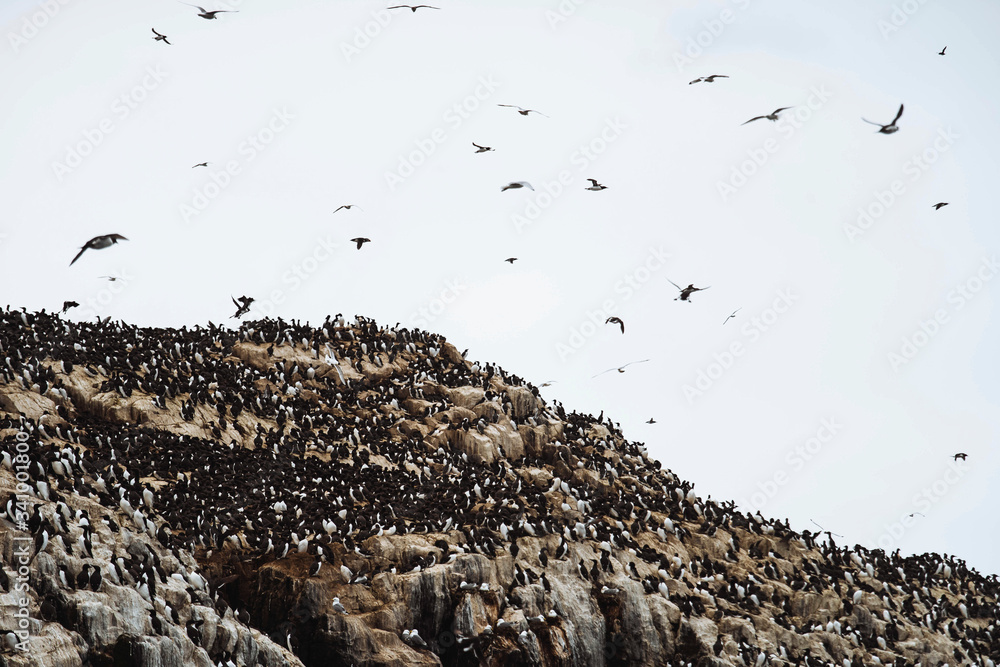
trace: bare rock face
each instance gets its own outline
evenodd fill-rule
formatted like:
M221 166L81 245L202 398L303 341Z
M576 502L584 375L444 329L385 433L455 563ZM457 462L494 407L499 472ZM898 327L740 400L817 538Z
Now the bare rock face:
M118 324L71 323L50 313L0 312L0 556L0 630L4 665L484 665L825 665L993 665L1000 657L997 578L982 576L952 556L909 557L835 544L832 539L707 500L622 436L616 424L545 403L536 387L490 364L473 364L448 342L431 333L328 320L317 327L268 319L229 329L153 330Z

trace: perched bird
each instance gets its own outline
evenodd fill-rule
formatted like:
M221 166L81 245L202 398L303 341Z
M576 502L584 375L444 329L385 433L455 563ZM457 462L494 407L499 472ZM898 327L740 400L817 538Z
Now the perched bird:
M518 110L518 113L523 116L527 116L528 114L533 112L544 116L549 117L543 113L537 111L532 109L525 109L520 107L516 105L502 104L498 104L498 106L514 108Z
M649 359L644 359L646 360L641 360L630 362L622 366L614 368L608 369L592 377L592 379L611 371L616 370L620 373L625 373L624 369L629 366L634 364L643 363L649 361Z
M711 286L704 288L698 288L691 284L684 288L682 288L668 279L680 292L680 295L675 300L689 301L689 298L694 292L709 289Z
M253 297L241 296L238 300L231 297L234 303L237 307L237 311L232 317L237 319L248 312L251 303L255 301Z
M332 604L332 608L335 612L340 613L344 615L348 615L347 611L340 601L339 597L334 597Z
M199 9L201 13L197 15L201 17L207 19L216 19L216 15L219 13L235 13L239 10L221 10L209 11L199 6L194 5L187 3L182 2L181 4L184 4Z
M158 33L155 29L151 29L155 36L154 39L156 41L163 41L169 45L170 43L168 40L167 36Z
M624 334L625 332L625 326L623 321L619 317L615 316L610 316L612 317L607 318L606 323L612 323L619 324L621 329L621 333Z
M208 162L203 162L195 165L191 168L203 167L207 167L210 164L212 163Z
M966 453L955 453L957 454L953 455L953 460L957 461L958 460L960 459L964 461L968 458Z
M901 104L895 117L890 124L884 125L862 118L863 121L867 123L879 126L880 128L876 133L891 134L899 130L896 124L902 114L905 106Z
M332 213L335 213L342 209L350 210L352 208L356 207L362 210L360 206L355 205L351 204L353 205L343 205L339 207Z
M103 249L115 244L120 240L129 240L120 234L109 234L95 237L89 240L85 245L81 247L80 251L73 259L70 264L71 267L87 249Z
M73 301L64 301L62 308L63 313L67 312L67 310L71 308L78 307L80 303Z
M740 309L741 311L741 307L739 308L738 308L725 319L723 324L725 324L730 319L735 318L736 314Z
M943 56L944 56L947 48L947 46L946 46L937 54Z
M595 179L589 178L587 179L592 185L584 189L594 191L599 191L607 188L607 186L602 185L598 183Z
M712 83L717 78L729 78L729 75L711 75L706 77L700 77L694 80L689 82L689 85L700 82L705 82Z
M761 119L765 119L769 120L773 122L778 120L778 114L782 111L789 109L794 107L785 107L777 109L771 113L766 115L759 116L752 118L744 123L742 124L744 125L757 120Z
M509 263L512 264L519 258L514 257L510 257L504 260L504 261Z
M405 8L409 9L414 13L420 8L437 9L441 9L433 6L425 5L418 5L414 6L406 5L396 6L386 8L388 9L394 9Z
M511 189L517 189L521 188L526 187L534 191L533 186L529 183L525 181L518 181L509 183L501 188L501 192Z
M361 249L364 243L372 242L369 238L362 237L357 237L349 240L356 243L357 249Z
M491 147L481 146L472 141L472 145L478 149L474 153L479 153L486 152L495 150Z
M946 202L940 202L932 206L936 210L937 210L949 204Z

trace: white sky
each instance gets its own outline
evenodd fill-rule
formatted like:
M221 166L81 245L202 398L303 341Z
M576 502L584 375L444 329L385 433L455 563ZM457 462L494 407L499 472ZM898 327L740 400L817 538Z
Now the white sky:
M145 326L233 322L230 295L256 297L251 314L318 321L336 312L437 331L475 360L492 361L536 384L555 380L542 394L580 412L605 413L699 491L813 530L812 519L855 544L956 554L984 572L1000 572L997 442L1000 410L996 261L1000 238L991 200L996 177L1000 5L982 1L895 2L872 2L804 3L790 0L697 2L434 2L442 9L386 12L379 3L245 0L207 7L239 9L209 22L171 0L6 2L0 9L0 85L6 93L0 111L0 302L35 310L80 301L70 317L110 316ZM115 232L130 240L68 262L88 238ZM889 123L901 102L907 105L897 134L881 135L859 118ZM712 287L682 304L668 281ZM790 105L779 123L744 120ZM970 454L961 476L949 469L951 453ZM893 364L905 337L915 344L911 360ZM736 342L739 352L726 369L712 365ZM536 191L499 189L516 179L532 182ZM626 321L626 335L602 321L612 313ZM648 357L649 362L591 378L605 369ZM525 117L496 104L514 104L542 111ZM730 75L711 84L687 82L710 73ZM876 216L851 233L861 207ZM584 191L588 177L609 186L603 192ZM347 240L360 235L373 239L359 251ZM168 36L172 46L152 40L151 27ZM473 140L497 150L474 155ZM915 524L891 528L912 511ZM810 445L809 461L794 451Z

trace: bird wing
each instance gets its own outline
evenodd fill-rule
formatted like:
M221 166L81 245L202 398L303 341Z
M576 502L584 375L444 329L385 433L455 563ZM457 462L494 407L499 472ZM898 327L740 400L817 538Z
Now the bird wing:
M523 111L524 109L516 105L502 104L498 104L498 106L514 108L518 109Z
M532 112L543 116L548 118L550 117L545 114L536 110L532 110L528 109L530 110L526 110L526 113L530 113Z
M342 209L347 208L343 205L339 207L332 213L335 213Z
M902 114L904 109L904 105L902 103L895 117L892 122L892 124L894 124L898 121Z
M111 234L107 236L112 239L119 240L128 240L127 238L119 234Z
M668 278L668 282L669 282L677 288L678 290L683 291L683 288L682 288L678 285L669 279Z
M885 126L879 123L873 122L863 118L860 118L865 122L871 124L881 127L885 127Z
M159 33L154 29L152 29L152 32L156 35L162 37L164 37L164 35L162 35Z
M765 116L758 116L753 118L752 118L744 123L742 124L744 125L749 123L760 119L765 118Z
M590 178L586 179L594 186L598 186L598 182L594 179Z
M73 259L70 264L71 267L73 265L72 264L76 262L83 253L89 246L89 241L88 244L83 246L77 254Z
M794 107L782 107L784 108L779 108L774 111L772 115L775 115L783 111Z
M703 81L703 78L700 77L696 79L689 82L689 85L699 82Z
M631 365L640 363L647 362L650 360L648 359L644 359L646 360L641 360L630 362L618 368L621 369Z

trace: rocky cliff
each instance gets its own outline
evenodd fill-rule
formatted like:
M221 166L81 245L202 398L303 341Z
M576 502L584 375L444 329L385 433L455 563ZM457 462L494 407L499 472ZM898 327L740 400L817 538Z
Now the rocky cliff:
M641 444L624 440L616 424L545 402L531 383L489 364L471 362L440 336L335 317L316 327L277 319L245 323L239 328L145 329L118 323L76 323L48 313L0 312L0 523L0 628L7 665L754 665L992 665L999 654L997 576L984 577L956 558L934 554L911 557L834 544L833 536L811 533L704 498L649 456Z

